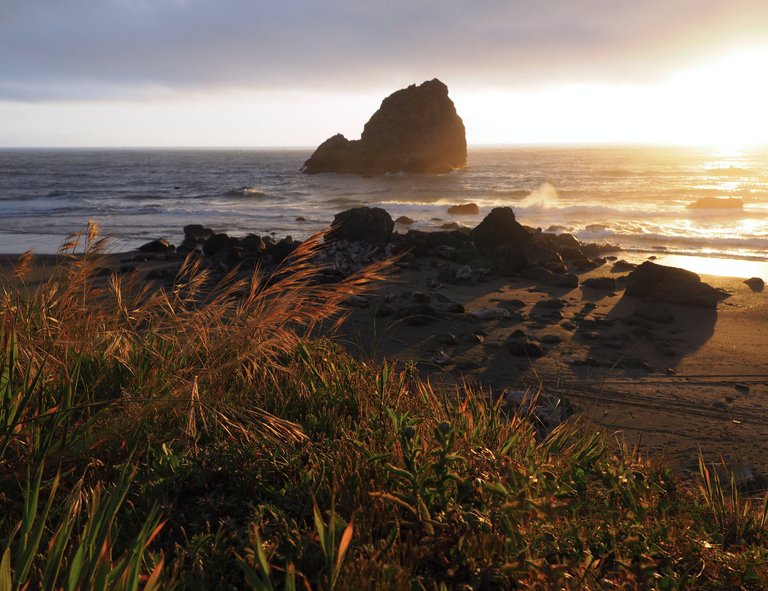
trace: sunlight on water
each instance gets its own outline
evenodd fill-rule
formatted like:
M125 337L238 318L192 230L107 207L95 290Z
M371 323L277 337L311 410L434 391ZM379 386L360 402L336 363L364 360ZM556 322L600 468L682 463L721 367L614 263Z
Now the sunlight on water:
M768 262L738 259L718 258L709 258L701 256L675 255L659 255L655 262L659 264L683 268L702 275L709 275L740 278L761 277L768 277Z

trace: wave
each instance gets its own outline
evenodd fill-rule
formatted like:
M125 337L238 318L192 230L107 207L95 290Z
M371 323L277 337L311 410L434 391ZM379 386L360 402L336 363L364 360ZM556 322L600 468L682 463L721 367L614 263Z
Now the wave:
M230 197L246 197L261 198L270 196L266 192L252 187L246 186L242 187L231 189L225 192L223 196Z

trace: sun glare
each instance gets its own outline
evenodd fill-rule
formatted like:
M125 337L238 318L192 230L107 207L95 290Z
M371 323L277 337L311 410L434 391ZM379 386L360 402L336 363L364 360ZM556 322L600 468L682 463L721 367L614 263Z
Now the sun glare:
M736 53L678 74L657 85L577 85L553 87L535 92L512 91L497 89L469 89L455 93L457 107L466 121L470 143L656 143L704 145L717 147L725 153L732 153L741 148L768 142L768 118L763 115L768 100L768 84L762 74L768 70L768 48Z

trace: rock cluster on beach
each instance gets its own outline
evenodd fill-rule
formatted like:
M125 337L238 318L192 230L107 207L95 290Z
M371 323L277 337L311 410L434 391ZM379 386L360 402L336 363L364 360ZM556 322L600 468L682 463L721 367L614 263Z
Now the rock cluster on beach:
M436 78L418 86L412 85L396 92L384 99L381 106L365 125L360 140L349 140L339 133L321 144L304 164L302 171L309 174L327 172L378 175L395 172L424 173L444 173L466 165L467 149L464 125L448 95L448 87Z

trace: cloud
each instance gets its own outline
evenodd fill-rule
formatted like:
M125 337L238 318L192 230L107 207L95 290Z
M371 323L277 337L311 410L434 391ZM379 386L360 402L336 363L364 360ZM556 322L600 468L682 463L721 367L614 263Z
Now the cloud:
M768 3L762 0L647 0L641 3L606 0L391 0L385 3L350 0L2 0L0 14L0 99L25 101L110 98L195 90L293 88L389 88L437 76L454 86L532 87L578 82L635 83L663 78L676 68L728 48L766 42L764 32L768 27Z

